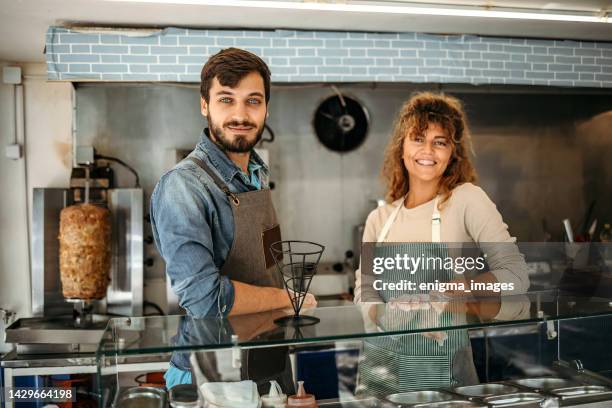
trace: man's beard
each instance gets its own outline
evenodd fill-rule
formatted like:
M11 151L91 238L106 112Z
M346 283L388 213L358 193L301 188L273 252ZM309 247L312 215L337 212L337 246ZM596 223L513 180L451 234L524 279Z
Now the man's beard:
M245 121L240 122L236 121L231 121L224 124L223 128L218 126L212 120L209 113L207 117L209 128L211 135L211 140L214 142L225 151L235 153L245 153L251 151L254 147L261 139L264 129L264 124L259 129L253 122ZM256 137L252 140L250 140L244 135L237 135L233 141L226 135L223 129L230 126L238 127L242 126L246 127L249 126L257 129Z

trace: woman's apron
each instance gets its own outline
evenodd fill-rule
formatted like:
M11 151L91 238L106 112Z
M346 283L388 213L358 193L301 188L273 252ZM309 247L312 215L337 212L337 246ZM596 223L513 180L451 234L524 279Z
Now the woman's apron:
M467 330L451 330L446 332L447 337L441 346L437 341L421 334L378 337L364 340L364 355L359 367L359 394L383 397L393 393L478 383L472 356ZM459 319L465 321L465 316L445 311L440 314L432 308L421 310L407 311L389 308L388 301L406 292L378 291L385 303L384 316L380 317L380 324L385 331L400 330L409 330L457 324ZM435 198L431 221L432 243L404 243L397 245L377 245L374 251L376 257L394 257L398 253L406 254L410 257L437 257L446 258L449 252L447 246L441 243L441 219L438 207L439 196ZM414 275L407 275L405 271L385 270L386 282L398 282L403 279L410 280L418 285L423 282L450 282L455 276L452 270L420 268ZM404 204L403 200L386 222L377 240L378 244L384 243L391 227ZM415 290L414 294L429 292Z

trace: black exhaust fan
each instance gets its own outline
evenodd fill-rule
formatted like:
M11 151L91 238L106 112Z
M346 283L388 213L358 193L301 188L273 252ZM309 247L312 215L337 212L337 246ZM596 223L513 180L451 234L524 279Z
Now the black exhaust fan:
M329 149L336 152L346 152L354 150L361 145L366 138L369 126L369 121L367 112L361 103L350 97L343 95L334 87L336 94L325 99L316 110L313 123L317 137L322 144Z

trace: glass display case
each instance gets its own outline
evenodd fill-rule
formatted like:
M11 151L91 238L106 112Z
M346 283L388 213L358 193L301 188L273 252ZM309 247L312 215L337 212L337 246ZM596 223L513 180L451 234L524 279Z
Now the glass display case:
M170 361L172 366L191 370L194 384L214 383L229 393L240 380L252 380L260 396L269 393L270 380L276 380L285 395L295 394L297 381L303 381L306 391L316 397L318 406L382 406L457 407L564 406L601 407L612 406L612 303L610 299L562 292L554 289L520 295L478 299L454 299L441 302L422 301L401 305L379 304L342 305L310 309L303 312L319 319L319 323L300 327L275 325L274 320L289 312L278 311L232 317L197 319L186 316L119 318L110 321L97 352L99 396L100 407L122 406L116 402L126 389L121 374L123 366Z

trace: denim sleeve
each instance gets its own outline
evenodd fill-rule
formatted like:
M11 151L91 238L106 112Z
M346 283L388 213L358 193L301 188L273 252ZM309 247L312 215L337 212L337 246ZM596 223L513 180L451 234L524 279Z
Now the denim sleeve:
M195 174L185 169L174 169L163 176L157 185L151 197L151 220L156 244L166 264L166 272L171 283L172 288L179 298L179 303L191 316L198 317L227 315L233 305L234 289L229 277L221 276L213 260L213 243L210 224L213 207L209 193Z

